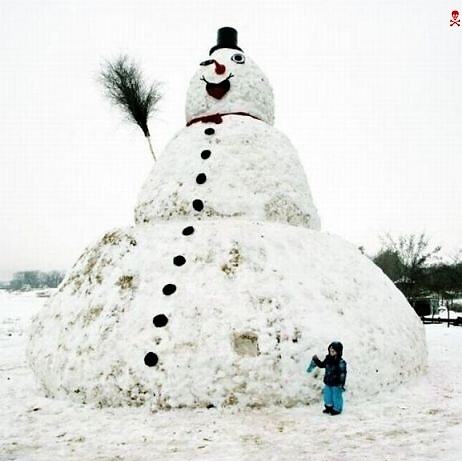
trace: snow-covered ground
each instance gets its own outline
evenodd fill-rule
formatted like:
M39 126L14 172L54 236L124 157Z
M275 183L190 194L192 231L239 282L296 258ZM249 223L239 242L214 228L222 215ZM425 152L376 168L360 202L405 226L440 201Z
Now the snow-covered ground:
M347 391L344 415L334 417L321 414L321 404L290 409L278 408L239 411L235 409L181 410L152 413L147 409L126 408L98 409L93 407L44 398L37 390L32 373L26 365L24 330L30 318L42 305L45 300L32 293L10 294L0 290L0 460L49 461L59 460L72 461L217 460L310 460L314 461L367 460L423 460L454 461L462 459L462 328L439 325L426 325L429 354L429 374L393 392L384 393L372 399L349 401Z

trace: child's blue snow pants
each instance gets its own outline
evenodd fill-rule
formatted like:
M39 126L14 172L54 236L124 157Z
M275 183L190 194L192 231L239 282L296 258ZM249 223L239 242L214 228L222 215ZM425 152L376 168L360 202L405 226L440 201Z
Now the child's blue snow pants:
M343 408L343 388L336 386L328 386L326 384L323 390L324 401L325 405L331 407L338 412L342 412Z

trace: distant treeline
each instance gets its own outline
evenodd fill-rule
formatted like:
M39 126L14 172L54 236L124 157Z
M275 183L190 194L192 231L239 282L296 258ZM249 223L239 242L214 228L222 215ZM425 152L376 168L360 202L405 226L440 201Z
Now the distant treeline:
M388 234L381 238L382 248L372 259L395 284L410 301L420 297L431 297L438 298L441 304L451 301L451 305L455 307L453 300L462 298L462 251L457 252L451 257L446 257L444 262L440 256L441 247L432 245L428 237L423 233L419 234L404 235L394 238Z
M39 271L23 271L14 273L13 277L9 282L5 282L1 284L0 288L3 288L15 291L24 291L33 289L50 288L55 288L62 282L66 272L54 270L54 271L45 272Z

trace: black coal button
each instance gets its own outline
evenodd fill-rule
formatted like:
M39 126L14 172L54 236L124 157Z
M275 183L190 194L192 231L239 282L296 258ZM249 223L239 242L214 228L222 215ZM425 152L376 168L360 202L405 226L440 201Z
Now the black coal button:
M194 227L192 226L188 226L183 229L182 234L186 236L190 235L194 233Z
M183 256L179 255L173 258L173 261L174 265L179 266L181 266L185 264L186 260Z
M153 319L153 324L158 328L166 326L168 322L168 318L163 314L158 314L160 315L156 315Z
M153 353L154 352L150 352L145 355L144 360L145 365L149 366L147 367L152 367L156 365L157 365L159 359L158 358L157 354Z
M173 284L168 284L164 286L162 291L164 295L169 295L173 294L176 290L176 286Z
M202 184L206 182L206 175L203 173L201 173L197 175L196 180L197 184Z
M199 199L195 199L193 202L193 207L196 211L200 211L204 208L204 204L203 204L202 200Z

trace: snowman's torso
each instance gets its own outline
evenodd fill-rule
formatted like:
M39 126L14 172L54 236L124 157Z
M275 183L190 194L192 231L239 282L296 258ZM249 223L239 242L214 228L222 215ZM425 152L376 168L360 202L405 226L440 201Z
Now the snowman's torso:
M402 295L374 264L351 245L338 238L297 226L275 223L263 223L229 218L192 222L194 233L184 236L185 223L180 220L110 232L84 253L52 299L34 321L30 349L36 373L49 395L67 395L77 400L106 406L150 404L153 408L177 407L295 405L317 401L322 380L305 376L305 366L313 354L334 338L341 338L348 346L347 361L352 372L347 383L352 394L366 395L400 383L422 370L425 358L422 326ZM174 287L174 291L165 292L167 286Z
M219 124L197 122L179 132L169 144L141 190L135 213L136 223L143 223L182 218L200 219L229 217L265 221L283 222L315 229L320 227L319 219L312 200L306 177L295 150L286 136L270 125L248 116L236 115L225 115ZM202 210L194 209L194 199L204 204Z

